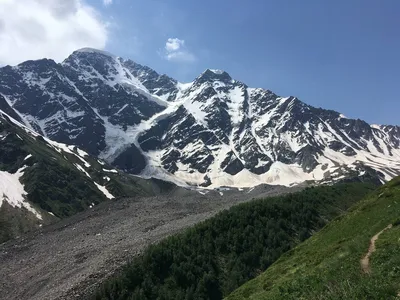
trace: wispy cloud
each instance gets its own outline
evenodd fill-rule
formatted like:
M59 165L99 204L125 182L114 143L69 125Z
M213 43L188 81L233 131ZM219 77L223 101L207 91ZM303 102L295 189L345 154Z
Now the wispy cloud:
M49 1L33 0L0 0L0 64L16 64L29 59L51 58L57 61L61 61L76 49L85 47L104 48L108 39L108 24L102 20L100 15L93 7L88 5L82 0L53 0Z
M196 61L196 56L188 50L185 44L185 41L177 38L169 38L166 42L165 47L164 58L168 60L168 61L179 62L192 62Z
M113 0L103 0L103 4L106 6L111 5L113 2Z

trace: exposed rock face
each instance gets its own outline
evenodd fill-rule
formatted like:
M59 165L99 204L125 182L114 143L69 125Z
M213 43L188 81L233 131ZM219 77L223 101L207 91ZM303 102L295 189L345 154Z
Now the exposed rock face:
M28 61L14 67L8 66L0 69L0 93L6 97L0 103L0 109L6 109L38 132L56 141L74 144L128 172L167 179L182 184L209 186L251 186L261 183L293 184L309 180L325 180L331 178L339 178L350 172L365 172L364 166L369 166L381 173L382 178L387 180L400 173L400 127L371 125L363 121L349 119L334 111L311 107L294 97L281 97L268 90L253 88L233 79L228 73L218 70L207 70L191 83L183 84L165 75L161 75L148 67L93 49L83 49L75 52L60 65L50 60Z

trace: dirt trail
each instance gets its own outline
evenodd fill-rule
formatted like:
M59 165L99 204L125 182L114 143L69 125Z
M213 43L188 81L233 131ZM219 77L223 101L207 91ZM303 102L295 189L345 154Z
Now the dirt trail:
M385 228L376 234L371 238L370 243L368 250L366 254L360 261L361 267L363 272L367 274L369 274L371 273L370 262L370 256L371 256L374 251L375 253L376 248L375 244L380 235L385 231L391 228L392 228L392 223Z

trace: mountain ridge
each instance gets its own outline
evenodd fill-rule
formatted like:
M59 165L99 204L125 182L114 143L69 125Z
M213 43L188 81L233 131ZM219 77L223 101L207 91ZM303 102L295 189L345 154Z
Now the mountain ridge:
M371 125L359 119L349 119L336 111L313 107L302 102L296 97L281 97L266 89L248 87L245 83L235 80L226 71L207 69L192 82L183 84L166 75L161 75L150 68L100 50L85 48L74 52L59 65L49 60L29 61L16 66L0 68L0 92L8 101L13 110L32 128L51 139L68 144L74 144L124 170L148 178L153 177L168 180L184 186L199 186L211 188L223 186L248 187L264 183L291 185L309 181L336 181L348 175L376 170L384 182L400 174L400 127L387 125Z

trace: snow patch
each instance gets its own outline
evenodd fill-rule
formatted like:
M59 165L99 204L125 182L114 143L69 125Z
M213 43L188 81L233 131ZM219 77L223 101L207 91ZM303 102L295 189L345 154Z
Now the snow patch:
M104 169L103 167L103 171L105 172L112 173L118 173L118 171L114 169L108 170L109 169Z
M72 150L77 149L78 149L78 147L64 144L63 143L59 143L44 137L44 138L48 144L50 144L57 152L62 153L62 151L73 155L83 162L85 167L88 168L91 166L82 156L88 156L88 155L85 151L81 150L77 150L78 154L79 152L81 154L79 155Z
M114 199L115 197L107 190L105 186L102 186L98 184L95 181L94 183L99 190L109 199Z
M91 177L83 167L78 164L74 163L76 164L74 164L77 169L82 172L88 177L91 178Z
M208 69L215 74L220 75L224 73L224 71L219 69Z
M79 153L77 154L83 158L87 156L88 156L90 155L86 152L77 147L76 146L76 151Z
M230 91L228 95L229 100L227 103L229 110L229 114L230 114L233 125L239 125L241 121L242 122L244 115L243 102L244 104L244 91L240 86L236 86L234 89L230 90Z
M20 178L23 176L23 172L26 167L21 167L23 168L18 169L16 173L12 174L5 171L0 171L0 208L4 201L8 202L12 207L25 208L32 213L39 219L42 220L41 214L27 202L25 201L25 197L27 193L24 189L24 185L20 182Z
M193 82L186 83L182 83L178 82L177 85L178 90L183 91L185 91L190 88L193 84Z
M125 104L121 109L120 108L116 114L117 115L121 113L125 108L129 106L129 104Z

